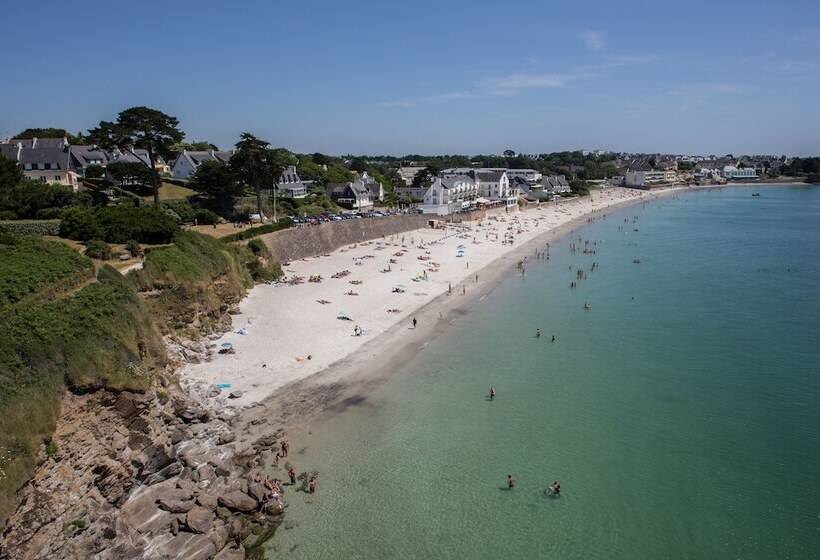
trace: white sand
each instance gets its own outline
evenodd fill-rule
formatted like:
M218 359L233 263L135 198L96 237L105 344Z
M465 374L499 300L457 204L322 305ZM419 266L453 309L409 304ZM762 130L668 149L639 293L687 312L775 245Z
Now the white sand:
M528 241L582 216L628 201L651 197L656 193L620 188L593 191L591 196L543 206L539 209L502 215L482 221L465 224L467 230L451 227L446 230L423 229L381 240L376 240L342 248L330 255L301 260L285 267L286 277L303 276L306 282L298 285L259 285L241 302L239 315L234 316L233 329L216 341L219 348L223 343L232 343L235 354L214 354L213 361L186 365L181 372L182 381L200 395L211 384L230 383L230 391L243 391L241 397L220 404L241 407L258 403L285 385L316 373L349 355L399 322L406 323L409 330L414 312L452 288L452 297L462 297L462 283L469 292L477 274L480 286L482 268ZM351 274L335 280L330 275L348 269ZM506 233L514 234L514 244L502 244ZM311 274L321 274L321 283L307 282ZM356 324L364 330L364 336L353 336ZM457 257L458 245L464 245L464 257ZM426 271L428 280L413 281ZM353 320L347 321L336 318L343 313ZM362 280L362 285L351 284L350 280ZM403 289L405 293L393 293L395 287ZM329 300L330 304L320 304L316 300ZM401 256L393 255L403 249L407 251ZM359 295L345 295L351 290ZM424 262L417 257L429 257ZM389 266L391 272L381 272Z

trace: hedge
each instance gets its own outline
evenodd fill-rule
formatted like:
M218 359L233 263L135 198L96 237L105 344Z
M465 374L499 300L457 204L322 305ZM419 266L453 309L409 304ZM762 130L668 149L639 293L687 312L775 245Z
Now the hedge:
M257 226L248 228L236 233L223 237L222 240L228 242L239 241L249 239L261 235L289 228L292 224L292 222L289 218L285 218L276 223Z
M55 236L59 234L61 220L57 219L53 220L24 220L4 221L0 222L0 226L7 232L17 235L33 235L37 236L50 235Z

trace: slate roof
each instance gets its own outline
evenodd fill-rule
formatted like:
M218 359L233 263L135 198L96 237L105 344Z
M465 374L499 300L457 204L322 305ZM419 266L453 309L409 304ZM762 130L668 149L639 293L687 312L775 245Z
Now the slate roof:
M494 182L500 182L501 178L504 173L503 171L480 171L476 172L477 179L481 181Z

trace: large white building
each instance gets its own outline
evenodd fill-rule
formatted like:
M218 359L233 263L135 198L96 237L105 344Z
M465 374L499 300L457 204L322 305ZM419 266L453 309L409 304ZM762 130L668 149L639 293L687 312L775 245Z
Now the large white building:
M637 187L647 187L673 181L675 175L674 171L654 170L641 170L631 171L626 171L625 178L625 182L626 186Z
M499 168L452 168L443 170L439 175L443 178L471 178L477 186L480 196L493 201L503 201L508 209L518 205L519 188L512 184L507 169ZM522 172L532 172L541 176L535 170L514 170Z
M722 174L725 179L757 179L759 176L757 170L751 167L739 168L733 165L728 165L723 168Z
M444 178L436 177L424 196L424 202L421 208L423 213L428 214L446 215L472 208L479 197L479 189L477 184L471 179L467 177L460 177Z

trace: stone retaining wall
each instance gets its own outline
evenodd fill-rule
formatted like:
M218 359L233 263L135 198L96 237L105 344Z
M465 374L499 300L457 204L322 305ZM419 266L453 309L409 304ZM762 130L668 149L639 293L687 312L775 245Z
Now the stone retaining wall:
M426 227L429 219L436 217L414 214L379 218L370 218L324 223L318 225L293 228L262 235L258 237L268 246L274 259L284 262L330 253L343 246L388 236Z

